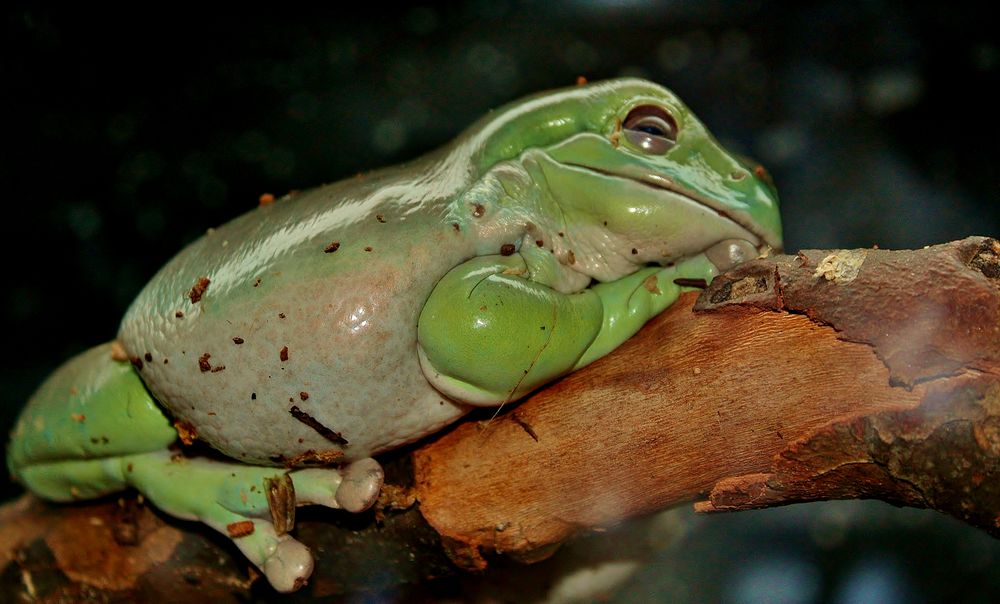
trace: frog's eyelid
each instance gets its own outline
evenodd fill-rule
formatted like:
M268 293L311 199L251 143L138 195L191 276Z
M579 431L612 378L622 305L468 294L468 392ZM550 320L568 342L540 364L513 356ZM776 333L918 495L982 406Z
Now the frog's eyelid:
M660 105L647 103L636 106L630 109L622 123L623 129L627 130L632 129L636 125L647 119L654 119L663 123L667 128L666 137L675 140L680 129L676 119L673 116L671 111Z

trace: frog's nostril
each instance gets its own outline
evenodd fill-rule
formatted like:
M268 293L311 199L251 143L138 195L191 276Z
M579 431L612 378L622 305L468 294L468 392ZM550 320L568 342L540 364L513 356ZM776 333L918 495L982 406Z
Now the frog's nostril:
M735 181L740 181L746 178L747 174L745 171L735 171L730 174L730 178Z

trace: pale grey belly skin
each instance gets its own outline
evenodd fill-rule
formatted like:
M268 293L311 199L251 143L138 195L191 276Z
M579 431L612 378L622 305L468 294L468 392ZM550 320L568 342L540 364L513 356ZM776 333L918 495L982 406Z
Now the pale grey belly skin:
M389 203L367 208L362 218L330 216L341 210L323 205L331 192L321 189L241 217L192 244L168 264L144 289L124 318L118 337L131 357L143 360L140 374L152 393L174 418L195 427L199 438L229 456L250 463L280 465L309 452L343 453L343 460L359 459L418 439L461 417L469 408L440 395L424 378L416 351L417 322L422 306L440 276L475 253L463 233L441 221L440 212L405 214ZM187 295L201 276L211 280L200 301L193 303ZM332 240L341 243L337 252L323 253ZM348 442L338 446L333 431Z

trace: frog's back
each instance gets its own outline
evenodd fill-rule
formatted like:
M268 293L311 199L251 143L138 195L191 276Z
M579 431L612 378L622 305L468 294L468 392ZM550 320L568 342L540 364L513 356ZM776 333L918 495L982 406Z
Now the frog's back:
M342 452L350 460L405 443L443 426L465 412L461 406L441 396L424 379L416 354L416 324L422 306L440 275L475 254L463 233L447 222L448 205L456 190L430 173L448 168L431 159L297 194L245 214L191 244L160 271L137 298L123 320L119 337L153 394L180 421L222 452L239 459L261 463L303 463L329 461Z

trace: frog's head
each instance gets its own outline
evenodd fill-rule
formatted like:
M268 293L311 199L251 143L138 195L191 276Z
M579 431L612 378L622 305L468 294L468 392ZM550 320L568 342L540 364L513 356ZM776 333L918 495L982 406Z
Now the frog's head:
M576 252L575 258L581 261L578 269L604 281L628 270L623 264L665 263L703 252L721 269L754 256L765 247L781 249L781 232L777 195L765 170L725 151L690 110L670 90L639 79L623 79L597 83L533 97L508 106L481 123L474 133L479 151L475 158L480 170L518 156L554 205L566 230L580 232L574 245L583 246L589 255ZM586 266L588 258L599 258L594 266Z

